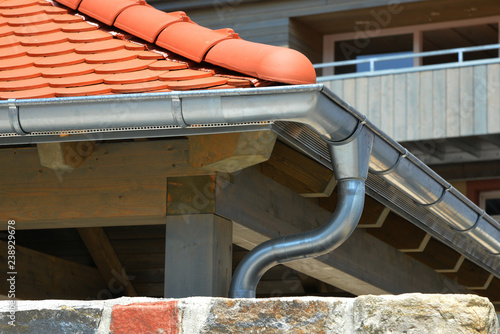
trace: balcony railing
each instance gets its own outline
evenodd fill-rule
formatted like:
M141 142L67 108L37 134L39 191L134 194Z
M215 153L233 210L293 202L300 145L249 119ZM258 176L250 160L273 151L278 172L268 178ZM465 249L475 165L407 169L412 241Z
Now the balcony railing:
M334 80L378 75L402 73L429 70L434 70L457 67L477 65L496 63L500 63L500 57L475 60L464 60L464 54L472 52L484 51L498 49L500 50L500 44L486 45L462 48L407 54L403 55L383 56L363 59L340 61L313 65L316 69L333 68L350 65L369 64L369 71L364 71L344 74L332 75L318 77L317 81L322 82ZM437 64L412 67L408 67L393 69L376 70L376 64L380 62L385 62L393 60L410 59L422 59L426 57L449 55L458 55L458 62L449 62Z

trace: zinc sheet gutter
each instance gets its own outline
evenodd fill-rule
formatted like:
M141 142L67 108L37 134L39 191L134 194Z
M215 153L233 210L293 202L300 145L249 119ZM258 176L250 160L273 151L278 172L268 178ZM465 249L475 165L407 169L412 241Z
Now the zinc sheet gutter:
M367 193L496 276L500 278L500 224L489 216L413 155L375 126L361 114L321 84L312 85L268 87L264 88L158 93L0 101L0 145L15 145L54 141L93 140L181 136L227 132L238 132L266 128L272 128L287 142L331 169L326 141L343 141L364 127L375 135L370 163L370 171L367 183Z

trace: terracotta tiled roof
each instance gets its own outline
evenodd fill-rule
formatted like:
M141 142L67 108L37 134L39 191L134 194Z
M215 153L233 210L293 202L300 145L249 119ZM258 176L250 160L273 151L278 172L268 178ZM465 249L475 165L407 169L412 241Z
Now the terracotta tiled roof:
M166 13L155 9L142 0L62 0L52 2L44 0L2 0L0 6L0 99L57 97L122 93L154 92L174 90L206 89L247 87L274 84L306 84L315 82L314 69L307 58L294 50L249 42L241 39L232 29L212 30L200 26L191 21L184 12Z

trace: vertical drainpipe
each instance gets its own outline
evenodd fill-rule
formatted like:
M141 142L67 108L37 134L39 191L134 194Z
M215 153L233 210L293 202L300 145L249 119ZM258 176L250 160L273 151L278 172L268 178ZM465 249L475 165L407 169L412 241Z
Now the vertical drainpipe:
M367 176L374 134L360 123L354 133L344 140L337 142L327 141L332 159L333 169L337 181L338 201L335 212L326 224L314 230L293 235L271 239L257 246L240 262L233 276L229 292L230 298L255 298L257 284L265 272L275 265L301 259L316 257L330 252L342 244L352 233L356 227L363 210L365 194L365 181Z

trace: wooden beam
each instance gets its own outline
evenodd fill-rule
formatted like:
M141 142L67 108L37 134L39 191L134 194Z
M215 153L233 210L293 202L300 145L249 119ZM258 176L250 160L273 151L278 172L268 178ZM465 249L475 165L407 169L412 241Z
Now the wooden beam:
M121 217L151 217L166 216L166 176L205 175L212 173L194 168L188 161L189 144L187 139L171 140L132 142L105 142L95 147L94 153L77 168L65 171L54 171L40 165L37 149L33 147L9 149L0 149L0 220L14 219L21 224L39 223L44 224L44 228L58 228L58 222L75 220L110 219ZM48 222L54 222L51 227Z
M189 160L193 166L204 170L221 172L232 173L268 160L271 155L277 136L274 132L268 130L266 131L260 131L194 136L189 137Z
M118 285L114 288L118 291L125 291L127 296L137 296L137 294L125 271L106 234L101 227L95 227L91 228L83 228L77 229L80 235L101 274L105 280L111 284L113 283Z
M446 291L448 286L456 286L453 281L435 272L431 269L372 236L362 229L357 229L345 243L334 251L318 258L292 262L285 264L289 267L356 295L362 294L405 293L409 292L438 293ZM304 198L264 176L252 168L234 176L234 183L218 179L216 197L217 214L233 221L233 242L246 249L251 249L266 240L279 236L297 233L313 229L324 223L331 217L331 213L321 208L312 201ZM458 291L466 291L464 287L459 286Z
M24 221L20 221L16 222L16 229L21 230L46 229L63 228L74 228L97 227L129 226L154 225L164 225L166 220L166 216L162 215L160 216L140 216L96 218L81 218L55 219ZM4 224L0 224L0 231L8 228Z
M300 153L283 143L278 141L275 145L274 151L269 160L261 165L262 173L277 182L282 184L305 197L329 197L337 184L332 171Z
M91 141L87 142L70 142L48 143L44 143L36 144L41 165L56 171L67 171L78 167L87 159L88 159L94 150L95 143Z
M199 214L208 213L215 213L215 176L193 176L191 177L172 177L167 179L167 215L173 215Z
M98 299L100 290L107 291L107 287L98 269L90 267L69 261L20 246L16 245L16 297L23 299L54 299L58 298L65 299ZM0 266L7 269L7 242L0 240ZM0 280L0 291L9 291L6 279Z

